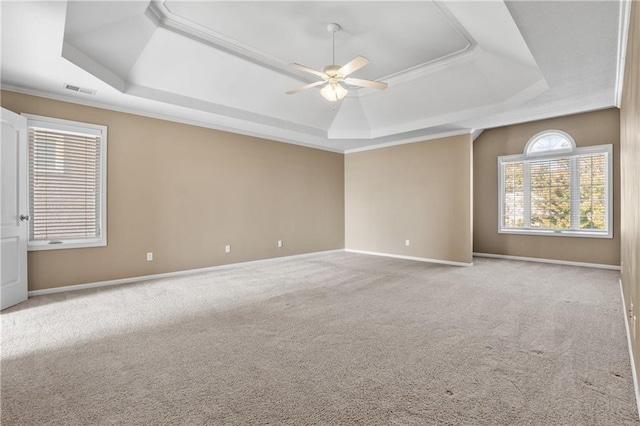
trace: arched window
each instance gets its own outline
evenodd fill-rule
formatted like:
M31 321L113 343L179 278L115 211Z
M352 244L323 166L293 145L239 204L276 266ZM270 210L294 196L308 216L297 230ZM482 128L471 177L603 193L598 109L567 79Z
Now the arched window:
M516 233L602 237L612 237L612 145L591 146L578 148L574 140L568 133L558 130L548 130L534 135L525 146L523 154L499 157L499 233Z
M568 133L558 130L549 130L534 135L525 146L524 154L528 156L533 155L539 155L572 152L576 149L575 141L573 139Z

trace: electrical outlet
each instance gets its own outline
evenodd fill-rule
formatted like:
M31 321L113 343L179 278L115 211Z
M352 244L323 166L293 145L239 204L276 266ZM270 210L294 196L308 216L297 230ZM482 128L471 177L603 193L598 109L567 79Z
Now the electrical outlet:
M231 251L231 247L230 245L226 245L225 248L225 253L230 253Z
M282 248L283 246L283 242L282 240L278 240L277 242L277 246L278 248Z
M147 253L146 257L147 261L153 261L153 252L147 252Z
M405 241L405 246L409 247L410 245L410 241L411 240L407 239Z

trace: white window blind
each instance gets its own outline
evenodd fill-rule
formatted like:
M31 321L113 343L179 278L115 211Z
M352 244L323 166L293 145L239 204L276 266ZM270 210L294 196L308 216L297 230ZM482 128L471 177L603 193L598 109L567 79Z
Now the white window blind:
M558 141L558 153L554 153L553 144L546 153L535 144L530 145L527 152L536 154L499 157L499 233L522 233L606 237L612 237L612 145L606 145L582 148L576 148L572 140ZM538 136L539 141L547 140Z
M607 216L609 199L607 188L608 173L607 170L609 163L607 156L610 154L597 154L595 155L578 157L579 186L579 223L578 225L580 229L590 229L607 230Z
M569 158L557 158L540 161L533 161L529 163L530 177L530 189L531 195L530 200L530 226L534 228L549 229L571 229L571 166Z
M106 245L105 222L105 171L106 164L105 157L106 131L104 127L44 118L29 119L29 194L30 212L29 243L31 249L84 247Z

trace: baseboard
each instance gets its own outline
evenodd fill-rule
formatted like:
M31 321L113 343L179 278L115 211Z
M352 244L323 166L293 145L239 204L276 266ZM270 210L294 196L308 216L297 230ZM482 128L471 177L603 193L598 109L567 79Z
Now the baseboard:
M400 255L385 253L357 250L349 249L345 249L346 252L362 254L393 258L431 263L443 264L447 265L460 266L473 266L473 263L467 263L459 262L428 258L417 257Z
M627 317L627 311L623 287L621 279L619 279L621 296L622 303L622 307L623 315L628 345L629 354L632 373L632 378L633 382L638 414L640 419L640 394L636 369L635 367L634 356L632 341L630 334L630 330Z
M209 267L163 273L112 280L81 284L37 290L33 290L28 292L29 297L72 291L101 287L125 284L154 279L172 277L197 273L214 271L234 267L240 265L248 265L272 262L277 260L301 258L330 253L344 252L344 249L331 250L279 257L242 262Z
M484 253L473 252L473 257L479 257L503 259L512 260L534 262L556 264L574 266L615 270L621 270L620 266L616 265L601 264L570 261L551 259L527 257L516 256Z

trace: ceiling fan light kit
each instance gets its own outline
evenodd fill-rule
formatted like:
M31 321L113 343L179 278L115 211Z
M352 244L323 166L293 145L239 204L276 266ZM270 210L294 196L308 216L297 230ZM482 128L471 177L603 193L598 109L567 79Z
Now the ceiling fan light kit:
M335 23L329 23L327 29L332 35L332 65L325 66L321 72L314 69L295 63L289 64L293 67L321 78L323 79L317 82L308 84L286 92L288 94L293 94L310 88L324 85L319 93L327 100L333 102L341 100L348 94L348 90L343 84L361 87L374 88L379 90L383 90L387 88L387 84L382 82L346 77L369 63L368 59L362 56L358 56L343 66L335 65L335 33L341 29L340 25Z
M337 101L342 99L348 94L348 90L338 83L327 84L327 85L321 89L321 94L326 100L331 101Z

